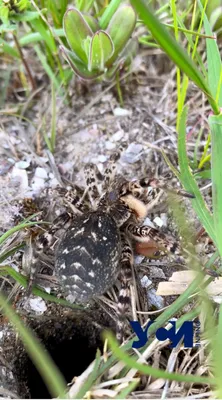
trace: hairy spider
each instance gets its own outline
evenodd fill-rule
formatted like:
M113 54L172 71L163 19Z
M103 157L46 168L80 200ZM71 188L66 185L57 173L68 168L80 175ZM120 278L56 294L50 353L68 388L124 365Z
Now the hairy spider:
M30 288L35 273L43 254L55 248L55 261L54 272L65 296L72 302L81 303L86 303L104 293L119 279L121 286L117 308L118 321L117 332L117 338L121 341L123 337L123 329L125 321L125 315L129 308L130 302L130 286L132 282L132 269L134 265L134 246L135 242L149 243L153 240L163 249L174 253L179 248L175 240L156 229L143 225L150 208L155 201L156 188L176 192L163 181L155 179L144 178L134 181L128 181L124 177L116 175L116 162L120 153L114 153L111 157L103 178L94 164L87 164L84 169L86 185L86 190L73 186L70 190L60 187L49 192L61 199L65 208L63 213L53 221L53 225L49 230L39 236L34 245L30 276ZM188 197L194 197L183 190L175 190L178 194Z

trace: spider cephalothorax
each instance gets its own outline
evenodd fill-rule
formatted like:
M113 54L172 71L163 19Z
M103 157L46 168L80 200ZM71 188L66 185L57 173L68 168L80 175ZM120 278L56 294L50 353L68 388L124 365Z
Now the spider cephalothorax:
M121 286L117 311L119 317L118 330L118 338L122 340L124 315L128 309L130 301L130 286L132 278L132 269L134 265L134 243L141 242L149 244L151 240L156 241L163 250L175 252L177 248L177 243L169 237L157 230L143 224L150 208L155 199L153 189L157 188L170 190L163 181L145 178L132 182L115 175L115 163L118 156L114 154L102 178L95 165L89 164L85 167L86 190L73 187L70 191L60 187L55 193L62 197L66 211L55 220L50 231L41 235L36 243L31 271L31 280L39 261L39 255L44 252L46 248L55 248L55 267L54 272L63 291L70 301L78 303L87 303L106 292L115 282L117 278L120 280ZM185 191L176 191L181 194L190 197ZM63 233L58 235L62 228Z

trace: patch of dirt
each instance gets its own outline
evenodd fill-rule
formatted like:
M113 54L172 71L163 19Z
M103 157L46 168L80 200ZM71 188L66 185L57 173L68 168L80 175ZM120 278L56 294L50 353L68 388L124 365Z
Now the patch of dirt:
M104 330L109 328L115 330L115 326L105 312L103 312L95 306L90 309L82 311L74 311L50 304L42 317L31 314L25 316L24 321L32 330L43 344L66 380L67 384L71 382L74 377L81 374L95 358L97 349L103 350L103 344L101 335ZM2 373L2 377L5 376L5 380L1 383L5 390L7 387L8 392L15 392L15 398L51 398L51 397L38 371L27 354L24 346L13 330L7 327L1 339L2 352L1 356L4 361L5 365L4 369L8 374Z

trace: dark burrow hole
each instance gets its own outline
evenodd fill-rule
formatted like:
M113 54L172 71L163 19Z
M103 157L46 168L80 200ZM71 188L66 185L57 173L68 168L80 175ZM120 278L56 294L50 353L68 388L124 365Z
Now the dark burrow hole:
M33 327L37 335L40 339L58 367L65 379L69 384L75 376L79 376L95 358L96 352L98 348L102 350L103 344L101 336L102 329L94 325L92 320L80 319L66 318L56 322L50 321L41 326ZM37 398L42 399L52 398L43 380L27 354L23 349L15 363L16 378L19 383L19 397L35 399Z

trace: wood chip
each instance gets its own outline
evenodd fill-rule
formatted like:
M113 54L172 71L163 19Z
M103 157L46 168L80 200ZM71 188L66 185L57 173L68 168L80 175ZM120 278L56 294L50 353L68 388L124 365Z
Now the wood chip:
M164 296L175 295L179 295L183 293L192 282L197 275L197 273L193 271L178 271L174 273L173 274L171 278L170 278L168 282L160 282L156 293L158 295ZM209 295L221 295L222 297L222 277L218 277L220 278L217 278L212 282L208 285L207 289L206 289ZM208 277L205 278L208 279Z

